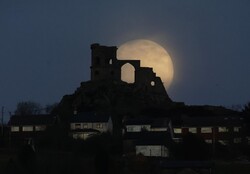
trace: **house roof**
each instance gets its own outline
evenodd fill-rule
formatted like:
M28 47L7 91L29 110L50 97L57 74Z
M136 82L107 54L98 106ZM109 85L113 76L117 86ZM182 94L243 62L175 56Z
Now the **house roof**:
M152 121L151 119L147 119L137 118L135 119L129 119L124 122L125 125L149 125L153 122Z
M96 132L94 133L99 133L101 132L95 129L74 129L76 130L71 130L72 133L91 133Z
M151 125L152 128L163 127L167 127L170 120L167 118L138 118L134 119L129 119L124 122L125 125Z
M46 125L53 124L55 121L56 117L52 115L44 114L42 115L15 115L11 116L11 117L8 124L11 125Z
M205 106L198 105L200 106L190 105L192 106L187 106L175 108L176 109L171 110L171 112L173 116L178 115L184 115L182 114L192 117L209 117L226 116L239 116L240 112L234 111L221 106L215 106L203 105Z
M243 125L241 124L245 121L242 118L238 117L219 117L219 116L217 117L184 117L180 123L176 124L173 125L176 126L232 126Z
M82 112L84 113L80 113L76 115L73 115L70 120L71 123L86 123L103 122L108 122L110 116L105 114L100 114L93 112Z

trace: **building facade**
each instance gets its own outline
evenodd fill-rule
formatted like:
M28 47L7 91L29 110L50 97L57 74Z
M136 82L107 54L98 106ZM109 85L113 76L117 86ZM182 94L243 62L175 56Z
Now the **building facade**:
M75 139L82 139L84 140L94 135L100 134L101 133L108 132L112 133L113 127L113 125L111 117L107 115L99 114L98 114L94 112L84 112L72 116L70 122L70 135Z

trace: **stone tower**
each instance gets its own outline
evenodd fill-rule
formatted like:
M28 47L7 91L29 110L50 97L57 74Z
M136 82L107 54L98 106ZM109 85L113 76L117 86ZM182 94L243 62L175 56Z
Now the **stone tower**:
M92 52L91 55L91 79L92 81L105 80L120 80L121 73L119 67L116 66L117 59L116 57L117 47L113 46L109 47L105 46L101 46L98 44L92 44L91 47Z

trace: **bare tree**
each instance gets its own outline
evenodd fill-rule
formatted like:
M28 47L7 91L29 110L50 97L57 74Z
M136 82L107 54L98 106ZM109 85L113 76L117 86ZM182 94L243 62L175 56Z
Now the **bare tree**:
M16 107L15 114L18 115L33 115L40 114L42 109L40 104L32 101L26 101L22 102L19 102L17 105L17 109Z
M244 107L243 112L249 115L250 115L250 102L248 102Z
M51 114L53 111L58 105L58 103L53 103L55 104L50 104L46 105L45 110L47 114Z

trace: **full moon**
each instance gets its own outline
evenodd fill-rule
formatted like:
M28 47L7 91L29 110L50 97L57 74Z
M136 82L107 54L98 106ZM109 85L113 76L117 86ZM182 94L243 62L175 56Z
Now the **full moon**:
M140 60L141 62L141 67L152 67L154 72L156 73L156 76L160 77L164 84L165 89L167 89L170 85L173 79L174 72L173 65L171 58L166 50L160 45L154 42L149 40L139 39L140 40L135 40L129 41L123 44L118 48L117 55L118 59L125 60ZM125 76L129 75L130 71L125 69L125 73L122 73L122 78L124 79L128 79L129 82L131 80Z

